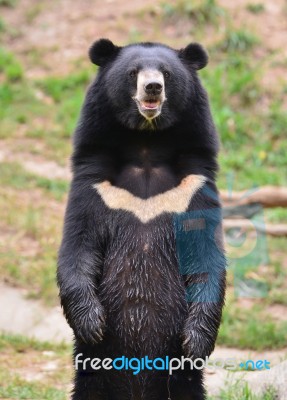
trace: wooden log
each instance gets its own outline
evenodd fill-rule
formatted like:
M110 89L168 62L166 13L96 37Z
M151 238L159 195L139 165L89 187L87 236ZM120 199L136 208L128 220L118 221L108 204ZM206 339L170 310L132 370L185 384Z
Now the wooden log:
M238 228L244 231L252 231L252 230L272 236L277 237L287 237L287 224L272 224L268 223L266 224L261 222L255 221L251 221L247 219L223 219L223 226L225 231L232 229Z
M287 187L265 186L248 192L246 191L234 192L230 193L227 191L220 191L220 196L224 206L243 205L258 203L265 207L287 207Z

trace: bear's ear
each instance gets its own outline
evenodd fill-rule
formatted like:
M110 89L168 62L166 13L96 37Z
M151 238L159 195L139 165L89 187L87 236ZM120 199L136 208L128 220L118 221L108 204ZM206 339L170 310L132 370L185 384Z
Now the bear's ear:
M111 57L117 54L120 49L120 47L116 46L108 39L101 39L93 43L89 50L89 55L91 62L99 66L103 66Z
M197 70L204 68L207 65L208 61L208 55L204 48L199 44L197 43L191 43L184 48L180 50L179 51L179 57L184 60L191 66Z

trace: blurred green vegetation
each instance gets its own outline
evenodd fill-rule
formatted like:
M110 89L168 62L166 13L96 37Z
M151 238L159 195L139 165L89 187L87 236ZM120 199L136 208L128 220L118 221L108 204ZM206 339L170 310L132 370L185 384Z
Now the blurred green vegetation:
M200 24L205 23L215 23L218 19L218 17L222 16L226 13L224 9L218 5L216 0L204 0L200 1L198 0L194 1L186 0L179 0L173 3L169 2L162 2L161 6L163 17L168 19L173 17L179 19L177 18L187 17L192 19L196 22Z
M265 10L265 5L261 3L252 3L248 4L246 8L248 8L246 9L252 13L257 14L263 13Z
M8 7L15 7L17 3L17 0L0 0L0 8L1 6Z

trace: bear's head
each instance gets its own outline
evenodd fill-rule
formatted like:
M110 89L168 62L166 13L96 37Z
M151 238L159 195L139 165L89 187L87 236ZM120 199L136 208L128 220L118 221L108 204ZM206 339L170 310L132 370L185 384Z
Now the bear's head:
M209 58L200 44L192 43L180 50L175 50L165 45L154 43L146 43L129 45L124 47L115 46L109 39L101 39L93 44L89 53L91 61L100 67L96 83L98 87L97 92L100 97L99 101L107 100L111 106L115 117L121 124L131 129L164 129L170 127L182 119L182 115L190 112L192 106L202 95L202 90L196 71L206 66Z

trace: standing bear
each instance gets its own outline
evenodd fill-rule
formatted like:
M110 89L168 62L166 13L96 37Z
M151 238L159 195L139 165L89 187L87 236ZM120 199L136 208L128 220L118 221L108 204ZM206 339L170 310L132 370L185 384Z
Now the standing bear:
M74 357L76 368L72 400L194 400L205 399L202 369L192 367L191 361L209 356L214 349L224 302L226 262L222 245L221 212L215 181L217 169L218 138L211 115L207 95L200 82L197 71L206 66L209 57L199 44L192 43L179 51L158 43L144 43L118 47L109 40L101 39L93 44L89 53L91 61L100 67L96 78L88 90L74 137L74 150L72 158L73 176L65 219L63 238L59 254L57 275L61 301L66 318L75 334ZM156 361L154 367L141 365L139 374L130 368L118 368L123 358L133 361L148 359ZM165 360L189 358L171 374L158 362ZM107 368L99 368L101 360L105 360ZM117 364L110 363L117 358Z

